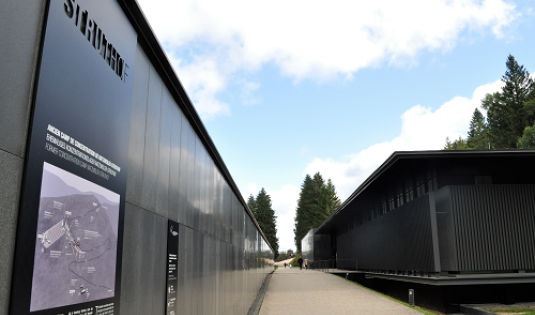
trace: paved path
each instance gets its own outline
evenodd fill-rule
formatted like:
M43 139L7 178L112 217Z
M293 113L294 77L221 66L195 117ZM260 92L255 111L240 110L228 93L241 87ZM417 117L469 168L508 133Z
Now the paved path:
M284 263L290 264L288 263L294 258L289 258L289 259L278 262L275 262L274 264L280 267L284 268Z
M288 269L280 268L274 272L260 310L260 315L290 314L294 315L337 314L359 314L363 315L370 314L422 314L410 308L390 300L354 284L338 276L311 270Z

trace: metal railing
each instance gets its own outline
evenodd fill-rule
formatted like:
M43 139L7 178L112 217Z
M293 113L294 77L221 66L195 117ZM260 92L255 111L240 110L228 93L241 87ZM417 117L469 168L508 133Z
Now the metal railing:
M327 260L310 261L310 269L318 270L324 272L333 272L336 270L354 270L354 271L358 270L358 261L355 259L331 259Z

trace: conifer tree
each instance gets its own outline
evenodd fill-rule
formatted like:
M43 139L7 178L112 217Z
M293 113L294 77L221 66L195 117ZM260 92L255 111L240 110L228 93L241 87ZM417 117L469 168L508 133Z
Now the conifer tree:
M301 250L301 240L311 228L320 226L334 211L340 205L340 201L336 194L335 187L330 179L326 183L319 171L312 177L307 174L301 186L301 191L296 210L295 225L294 234L295 232L294 240L299 253Z
M296 211L294 235L294 240L297 248L297 252L301 252L301 240L312 226L311 221L313 214L314 200L313 195L313 182L311 177L307 174L301 186L301 190Z
M527 149L531 149L535 148L535 124L531 127L529 126L525 128L524 132L522 137L518 140L517 145L518 148Z
M256 201L253 195L251 193L248 199L247 204L249 208L253 213L256 219L257 216L256 214L257 208L257 206Z
M473 114L472 119L470 123L468 134L467 144L470 148L475 149L488 149L488 140L485 119L482 113L476 108Z
M482 103L483 108L487 110L487 119L489 139L492 148L516 148L517 142L522 135L526 126L531 126L535 119L535 115L533 103L535 86L534 82L529 73L524 67L519 65L513 56L509 55L506 62L507 69L505 75L501 77L505 85L502 87L502 91L491 94L487 94Z
M271 198L266 192L263 187L255 199L251 194L248 200L248 205L251 210L255 216L258 223L264 234L273 248L275 253L275 259L278 255L278 247L279 249L278 239L276 235L277 231L276 224L276 218L274 210L272 208ZM253 211L252 207L255 209Z
M324 187L324 188L326 195L327 202L325 210L325 215L326 215L325 219L329 217L341 204L340 200L336 194L336 190L334 185L331 180L332 179L328 179L327 183Z
M506 62L506 71L501 80L504 84L500 92L488 93L482 101L482 106L487 112L486 124L481 113L477 108L474 113L470 125L467 139L460 138L451 142L447 137L444 150L475 149L493 149L516 148L521 142L526 127L531 127L535 121L535 83L528 72L523 65L519 65L513 56L509 55Z
M472 148L468 146L467 140L462 138L459 135L459 138L455 140L451 141L450 141L449 137L446 137L446 142L444 148L443 146L443 150L468 150L472 149Z

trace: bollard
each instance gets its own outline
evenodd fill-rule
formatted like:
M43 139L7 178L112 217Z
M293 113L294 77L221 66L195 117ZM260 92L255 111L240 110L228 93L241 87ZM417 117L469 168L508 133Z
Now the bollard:
M409 289L409 305L412 307L416 306L415 305L414 295L414 291L413 289Z

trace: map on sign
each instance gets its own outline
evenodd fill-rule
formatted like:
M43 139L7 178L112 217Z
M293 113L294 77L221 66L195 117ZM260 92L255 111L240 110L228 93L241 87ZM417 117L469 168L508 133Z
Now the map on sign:
M73 174L49 164L44 162L38 217L30 312L109 298L115 295L115 282L120 195Z

